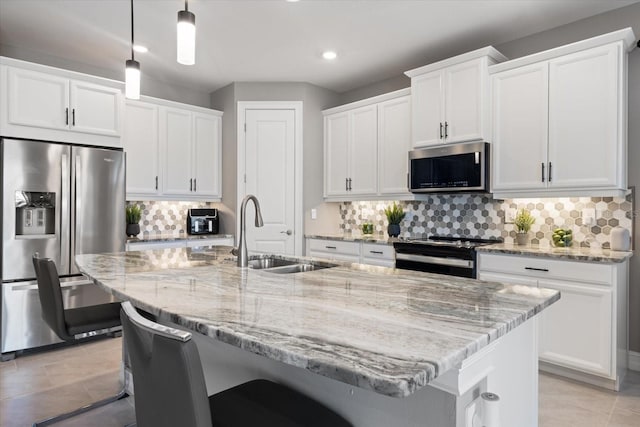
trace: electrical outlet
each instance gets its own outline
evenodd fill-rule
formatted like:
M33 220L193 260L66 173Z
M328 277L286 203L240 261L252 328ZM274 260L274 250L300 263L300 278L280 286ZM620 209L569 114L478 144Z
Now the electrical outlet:
M582 210L582 219L583 225L588 226L595 224L596 220L596 210L592 208L587 208Z
M505 214L505 224L512 224L516 221L515 220L517 213L517 209L512 209L506 209Z
M315 220L316 218L317 220L317 209L311 209L311 219Z

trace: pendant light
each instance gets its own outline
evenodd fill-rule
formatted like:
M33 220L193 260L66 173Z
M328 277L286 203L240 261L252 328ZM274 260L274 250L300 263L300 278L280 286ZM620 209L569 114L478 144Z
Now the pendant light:
M177 62L186 65L195 65L195 40L196 34L195 19L195 15L188 10L188 0L185 0L185 10L183 10L178 12L177 32Z
M126 86L125 91L126 98L133 99L140 99L140 63L135 60L133 47L134 45L134 21L133 0L131 0L131 60L126 60L125 75L125 82Z

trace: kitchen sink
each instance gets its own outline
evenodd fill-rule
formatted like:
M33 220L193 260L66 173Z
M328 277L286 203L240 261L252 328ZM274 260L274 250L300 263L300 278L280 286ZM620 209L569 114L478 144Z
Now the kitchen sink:
M316 264L307 263L303 264L297 264L279 267L274 268L266 270L272 273L282 274L286 274L312 271L337 266L334 264Z
M289 266L299 264L299 261L295 260L289 260L280 258L270 257L249 260L248 264L250 268L255 269L268 269L276 267Z
M273 256L264 257L255 259L250 259L248 262L249 267L253 269L262 269L270 273L283 274L287 274L312 271L322 269L338 266L335 264L324 262L314 262L292 259L285 259Z

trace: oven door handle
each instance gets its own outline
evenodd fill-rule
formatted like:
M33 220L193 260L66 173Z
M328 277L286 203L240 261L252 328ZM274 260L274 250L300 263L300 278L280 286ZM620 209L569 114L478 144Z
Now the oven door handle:
M396 253L396 260L410 261L417 262L425 264L430 264L450 266L466 268L472 269L474 266L474 261L470 260L465 260L449 258L438 257L421 255L417 255L400 253Z

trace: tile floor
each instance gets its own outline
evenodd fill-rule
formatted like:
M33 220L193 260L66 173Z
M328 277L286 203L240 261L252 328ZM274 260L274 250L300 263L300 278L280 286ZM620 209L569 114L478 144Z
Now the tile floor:
M119 388L121 349L121 338L102 340L51 351L19 357L12 361L0 363L0 427L30 427L33 422L115 394ZM630 372L624 387L619 394L544 374L540 375L540 427L640 427L640 372ZM62 427L121 427L135 422L135 417L132 398L128 398L55 425Z

